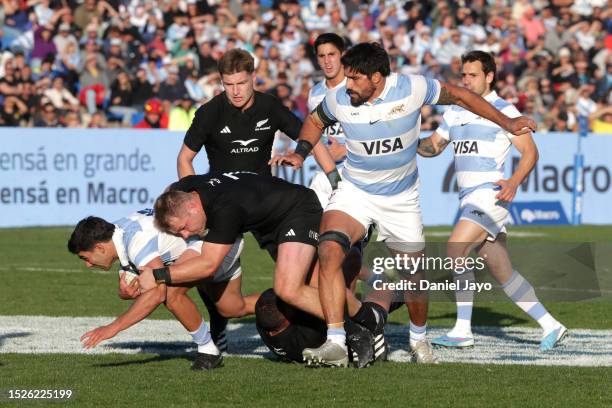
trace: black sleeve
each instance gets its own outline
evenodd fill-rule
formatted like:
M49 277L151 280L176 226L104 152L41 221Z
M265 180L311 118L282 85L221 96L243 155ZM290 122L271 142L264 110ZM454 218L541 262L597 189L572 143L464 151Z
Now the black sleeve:
M205 104L198 109L191 124L184 137L184 144L190 149L195 152L199 152L204 144L207 142L209 132L211 131L214 125L214 121L217 117L214 100Z
M325 113L325 110L323 106L324 101L323 100L314 110L318 115L324 126L325 127L331 126L337 122L337 120L331 117Z
M280 130L292 139L295 140L298 138L302 124L302 121L295 115L285 106L283 105L281 101L275 98L275 101L272 115L277 118L278 128Z

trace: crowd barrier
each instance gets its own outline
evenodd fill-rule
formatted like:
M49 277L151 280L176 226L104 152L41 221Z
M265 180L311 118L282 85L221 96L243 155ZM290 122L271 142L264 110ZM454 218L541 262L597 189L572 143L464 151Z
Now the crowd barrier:
M165 187L176 179L176 159L184 133L159 130L101 129L1 128L0 133L0 227L71 225L87 215L96 215L112 220L119 218L134 210L151 207L155 198ZM534 171L521 187L511 211L514 224L556 224L567 223L572 202L573 164L577 135L568 133L547 133L534 136L540 152L540 159ZM611 156L612 146L612 135L590 135L582 140L582 151L585 157L584 176L584 195L582 221L589 224L612 224ZM457 217L458 198L450 147L439 157L419 160L421 201L424 223L428 225L450 225ZM307 186L317 168L312 158L308 158L303 170L297 172L285 167L279 169L278 176ZM196 159L196 172L207 172L207 161L203 152ZM518 153L514 150L506 164L506 173L510 174L518 162Z

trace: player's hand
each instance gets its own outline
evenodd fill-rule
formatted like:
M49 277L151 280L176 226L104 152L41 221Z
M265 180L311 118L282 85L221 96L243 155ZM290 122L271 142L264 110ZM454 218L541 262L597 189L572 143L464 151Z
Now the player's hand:
M282 156L276 156L271 159L268 163L269 165L274 166L286 165L291 166L296 170L300 169L302 167L304 160L301 156L295 153L289 153Z
M84 334L80 337L81 342L83 343L83 347L89 349L96 347L101 341L114 337L118 332L114 325L111 322L111 324L104 326L99 327Z
M134 280L137 280L139 284L141 293L143 293L147 291L155 288L158 286L156 281L153 275L153 269L147 266L139 268L140 272L139 276Z
M506 130L517 136L531 132L537 130L537 126L536 122L532 119L524 116L519 116L521 117L513 118L509 119L508 123L506 127Z
M501 188L496 196L496 199L509 203L512 202L516 194L518 188L518 184L506 179L502 179L492 184Z
M139 282L137 279L133 279L130 283L127 283L126 276L127 272L121 272L119 279L119 297L122 299L134 299L141 294Z
M328 136L329 143L327 147L332 158L336 162L340 161L344 159L347 153L346 146L338 142L337 139L332 136Z

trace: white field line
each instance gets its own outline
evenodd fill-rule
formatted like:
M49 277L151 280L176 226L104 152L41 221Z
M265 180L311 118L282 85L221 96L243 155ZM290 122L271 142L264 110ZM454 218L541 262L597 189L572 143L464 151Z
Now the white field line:
M178 322L170 320L146 320L122 333L93 350L84 350L78 339L85 332L97 326L107 324L111 321L112 317L91 317L0 316L0 353L23 353L112 354L132 354L145 353L179 355L194 352L190 337ZM476 348L465 350L438 349L434 352L443 363L504 364L583 366L612 366L612 330L573 329L561 347L545 353L539 351L540 330L531 328L475 327L474 331L476 343ZM273 356L260 340L253 323L236 323L229 325L228 341L231 355L243 357L260 358ZM407 348L408 330L405 325L387 325L386 337L391 346L391 361L406 362L410 359ZM428 332L429 339L444 334L447 329L431 328Z
M507 235L511 237L543 237L548 236L551 234L539 232L517 231L508 231ZM426 232L424 236L441 237L446 237L450 236L451 232L450 230L448 231L434 231Z

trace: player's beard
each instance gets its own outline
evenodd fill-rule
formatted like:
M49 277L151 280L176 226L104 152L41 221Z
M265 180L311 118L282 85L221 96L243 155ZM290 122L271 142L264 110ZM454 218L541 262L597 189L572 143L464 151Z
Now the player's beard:
M359 93L353 90L348 90L346 91L350 98L351 105L355 107L359 106L363 104L368 101L374 92L376 87L372 86L372 88L367 91L362 92L364 93Z

